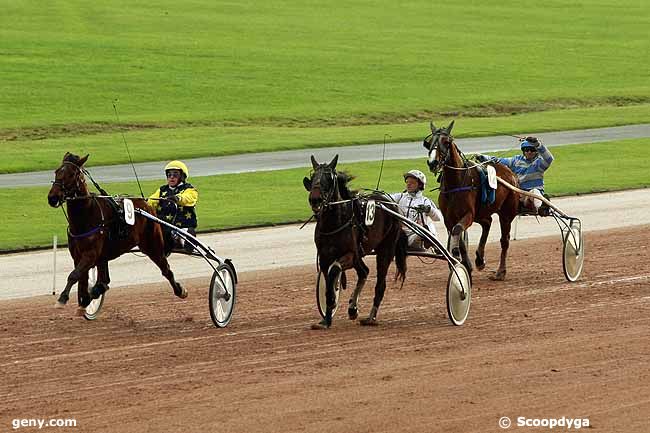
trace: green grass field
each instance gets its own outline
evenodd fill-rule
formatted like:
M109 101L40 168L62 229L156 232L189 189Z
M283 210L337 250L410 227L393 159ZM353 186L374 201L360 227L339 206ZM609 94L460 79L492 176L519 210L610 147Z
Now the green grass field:
M92 154L90 166L127 162L120 131L124 130L135 162L276 150L380 142L387 133L392 141L420 140L427 132L429 119L445 122L456 117L458 137L587 128L650 122L650 84L648 77L650 2L634 0L604 1L461 0L444 4L421 0L408 2L318 1L214 2L209 1L137 3L120 0L94 2L77 0L0 2L0 152L0 173L55 169L65 151ZM201 230L211 230L299 221L310 216L301 182L306 169L191 179L202 193L199 209ZM555 149L558 159L548 177L548 191L556 195L647 186L650 182L638 155L646 155L648 139ZM48 245L54 232L64 239L66 223L61 212L47 207L43 187L0 191L0 209L6 220L0 227L0 251ZM387 161L381 187L387 190L401 189L400 173L408 166L423 167L423 161ZM374 186L378 165L371 163L343 166L358 175L356 186ZM133 185L110 185L111 193L137 193ZM144 182L145 191L152 191L160 182ZM118 99L119 122L112 108Z
M429 122L422 120L396 125L339 126L312 128L266 127L203 127L126 131L124 135L132 158L136 161L161 161L174 159L284 150L382 142L384 134L388 134L393 142L420 140L429 133ZM580 128L588 128L650 122L650 104L629 106L547 111L486 118L459 118L456 122L455 134L457 138L502 134L516 134ZM0 166L0 173L8 173L54 169L60 162L66 150L79 155L91 154L88 167L128 162L128 156L120 131L95 135L6 142L3 146L4 157ZM440 119L434 119L438 125Z
M201 193L197 209L200 231L222 230L229 228L279 224L306 220L310 215L306 192L302 185L302 178L309 174L309 168L268 172L252 173L192 178L192 182ZM650 174L643 159L638 157L650 146L649 139L565 146L551 149L556 159L546 176L547 192L554 196L645 187L650 186ZM0 228L0 251L47 246L55 233L64 241L67 224L61 210L49 208L46 199L48 188L26 188L13 190L0 189L0 211L6 217ZM422 159L410 160L385 161L380 188L391 192L403 190L402 173L412 168L425 170L424 155ZM380 162L347 164L342 161L339 168L357 176L351 185L355 188L375 188ZM135 183L103 185L110 193L139 195ZM147 195L154 191L163 181L143 182L143 189ZM436 186L433 175L429 174L429 188ZM437 199L437 193L429 193L432 198ZM504 152L501 157L512 153Z
M577 2L516 0L459 1L442 5L422 0L409 2L317 1L218 2L203 0L182 3L165 0L149 4L112 0L100 3L76 0L43 2L27 1L3 2L0 17L0 148L5 155L0 164L0 172L50 168L65 150L90 151L100 163L125 162L111 102L117 98L122 124L127 125L136 160L164 159L305 146L377 142L388 132L394 139L415 140L422 136L422 125L431 118L506 116L497 122L479 118L467 131L543 131L650 121L650 86L646 75L649 46L650 2L587 0ZM560 110L580 109L563 119ZM523 113L530 116L507 120L510 115ZM556 114L535 116L550 111Z

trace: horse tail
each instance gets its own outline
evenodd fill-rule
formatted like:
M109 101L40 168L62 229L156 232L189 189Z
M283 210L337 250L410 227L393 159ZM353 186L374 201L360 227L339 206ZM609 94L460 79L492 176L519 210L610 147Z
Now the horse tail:
M397 270L395 277L396 282L399 278L401 281L401 288L403 285L406 277L407 265L407 258L408 238L404 232L400 227L399 232L399 236L395 248L395 261Z

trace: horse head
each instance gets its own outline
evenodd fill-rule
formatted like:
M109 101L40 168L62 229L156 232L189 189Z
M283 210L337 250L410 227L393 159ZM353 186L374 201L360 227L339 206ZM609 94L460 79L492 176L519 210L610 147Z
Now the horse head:
M432 121L430 124L431 134L426 137L423 142L423 146L428 150L428 155L427 164L431 172L435 174L448 162L453 144L453 137L451 134L454 124L454 120L445 128L436 128Z
M48 194L48 202L50 206L57 207L63 204L66 200L74 197L87 195L87 189L83 172L83 164L88 160L89 154L82 158L76 155L66 152L63 159L61 166L55 170L55 178L52 186Z
M304 177L303 184L306 190L309 191L309 202L312 210L315 214L320 212L330 201L338 199L339 194L336 167L338 160L338 153L329 164L319 164L312 154L311 159L313 170L310 178Z

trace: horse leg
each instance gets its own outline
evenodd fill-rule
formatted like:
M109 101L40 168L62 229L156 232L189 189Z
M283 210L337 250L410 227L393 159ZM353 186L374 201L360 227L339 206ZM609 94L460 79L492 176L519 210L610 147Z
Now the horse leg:
M340 274L346 270L352 267L354 257L354 253L350 252L336 260L326 269L328 269L325 280L326 280L326 306L325 317L317 324L312 325L312 329L326 329L331 328L333 312L336 307L336 296L334 286L334 284ZM328 263L321 263L320 269L325 269Z
M77 286L78 308L78 315L83 315L86 307L90 304L91 300L90 295L88 291L88 277L89 271L82 272L81 271L79 275L79 280Z
M85 254L79 261L75 260L75 269L69 274L66 285L59 297L56 306L58 307L62 307L66 305L69 299L69 294L73 285L79 282L81 287L78 287L78 298L81 307L86 302L90 303L87 287L88 271L93 265L95 258ZM85 282L81 284L80 280L85 277Z
M468 235L466 230L460 236L460 244L459 242L460 255L462 259L461 263L465 266L466 270L467 270L471 281L473 267L469 255L468 244L467 237Z
M162 274L169 282L173 289L175 295L180 298L183 299L187 298L188 294L187 290L178 282L176 280L162 249L161 249L154 253L150 251L143 251L159 268ZM140 246L141 250L142 250L142 246Z
M108 261L103 261L97 265L97 280L95 284L91 289L90 294L92 299L97 299L109 289L110 278L109 274Z
M465 267L471 279L472 267L471 260L470 260L466 243L466 238L461 241L461 235L467 235L466 231L473 223L473 212L467 212L459 221L458 223L454 225L451 231L451 243L450 243L452 255L459 260Z
M356 262L354 267L358 278L357 283L354 290L349 299L348 314L350 320L356 320L358 317L358 300L360 295L367 280L367 277L369 273L369 268L365 264L361 258L357 258Z
M506 274L506 262L507 254L509 247L509 242L512 219L502 218L500 214L501 240L500 238L501 247L500 264L495 276L493 278L494 280L501 281L505 280Z
M450 249L453 256L459 259L461 258L460 244L460 235L464 232L470 227L473 222L473 216L471 212L468 212L452 227L450 235Z
M476 258L475 263L478 270L482 271L485 267L485 248L488 237L490 231L492 219L488 220L479 222L482 228L482 233L480 239L479 244L476 251Z
M392 245L387 247L385 245L382 249L381 244L377 250L377 282L375 286L375 295L373 301L373 306L367 318L360 321L360 324L366 326L377 326L377 313L384 296L386 285L386 278L389 267L393 259L394 251Z

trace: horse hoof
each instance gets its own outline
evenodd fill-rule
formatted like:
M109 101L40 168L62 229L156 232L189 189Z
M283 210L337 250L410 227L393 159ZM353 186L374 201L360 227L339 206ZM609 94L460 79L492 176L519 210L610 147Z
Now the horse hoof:
M316 324L312 324L311 327L312 330L326 330L331 326L327 324L326 320L322 320L322 321Z
M360 324L363 326L377 326L378 324L377 320L374 318L367 318L360 320Z
M178 297L182 299L184 299L188 297L188 293L186 289L183 287L181 290L180 294L177 294Z
M92 301L90 298L83 298L85 299L81 299L79 304L79 308L84 309L89 306Z
M494 274L489 276L488 278L493 281L504 281L505 279L505 272L498 272Z
M348 311L348 316L350 320L356 320L358 317L358 309L356 308L349 308Z

